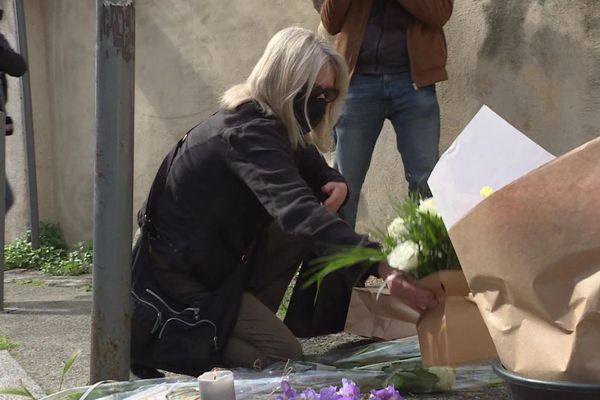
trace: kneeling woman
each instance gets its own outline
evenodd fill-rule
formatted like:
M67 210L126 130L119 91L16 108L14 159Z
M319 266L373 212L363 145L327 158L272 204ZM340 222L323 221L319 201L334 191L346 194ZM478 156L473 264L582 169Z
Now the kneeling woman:
M347 196L347 188L343 178L325 162L317 148L328 150L331 130L340 113L348 85L348 72L344 61L327 42L306 29L290 27L275 34L245 83L232 88L223 95L221 110L191 130L165 158L152 185L148 199L138 216L142 234L136 243L133 274L134 313L132 323L132 371L148 378L155 368L196 375L215 366L254 367L301 357L302 349L296 337L342 329L352 285L358 276L331 276L330 295L323 300L325 314L338 321L333 327L315 327L312 316L287 318L289 329L275 314L287 286L303 257L329 245L374 246L365 237L357 234L335 214ZM431 306L435 301L432 294L412 286L384 263L373 267L373 272L387 278L392 292L419 309ZM303 296L298 288L291 299L297 310L313 304L311 295Z

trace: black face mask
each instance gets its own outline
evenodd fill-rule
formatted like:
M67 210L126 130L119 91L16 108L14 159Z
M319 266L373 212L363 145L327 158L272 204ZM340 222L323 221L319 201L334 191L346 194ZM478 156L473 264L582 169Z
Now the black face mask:
M308 117L308 122L304 112L304 94L298 94L294 100L294 111L295 117L301 127L303 135L311 131L311 125L314 129L322 120L326 111L326 103L325 99L316 97L309 98L306 105L306 113Z

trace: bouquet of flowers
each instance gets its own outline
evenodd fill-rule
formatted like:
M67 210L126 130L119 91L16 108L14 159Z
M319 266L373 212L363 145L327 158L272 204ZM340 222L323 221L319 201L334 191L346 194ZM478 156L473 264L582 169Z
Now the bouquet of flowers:
M394 205L395 216L388 225L386 229L377 229L372 236L380 243L380 248L352 247L338 247L330 254L319 258L313 261L314 268L307 284L320 283L324 277L339 269L362 263L367 265L386 260L392 268L403 271L411 275L416 279L420 279L435 272L442 270L460 270L461 266L443 221L437 210L434 198L423 199L410 195L403 203Z

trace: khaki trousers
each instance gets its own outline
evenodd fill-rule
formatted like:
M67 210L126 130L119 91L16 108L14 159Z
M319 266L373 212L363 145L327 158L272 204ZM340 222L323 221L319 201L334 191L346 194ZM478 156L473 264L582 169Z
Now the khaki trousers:
M285 361L289 359L297 359L302 356L302 349L298 340L294 335L275 314L278 309L287 288L292 278L295 274L301 262L305 246L295 238L283 233L276 224L272 224L264 235L258 239L253 264L254 268L253 273L249 280L247 291L243 293L239 315L224 354L224 362L227 367L234 367L261 368L278 361Z

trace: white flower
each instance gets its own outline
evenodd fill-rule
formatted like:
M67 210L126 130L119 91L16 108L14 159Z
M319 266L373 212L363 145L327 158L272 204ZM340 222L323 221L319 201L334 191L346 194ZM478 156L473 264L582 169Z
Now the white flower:
M388 235L397 241L400 241L407 232L404 219L400 217L396 217L390 224L387 229Z
M444 391L447 391L452 389L455 383L456 379L456 369L449 367L429 367L428 370L431 373L437 376L439 380L435 386L435 390L436 389Z
M411 241L406 241L398 244L387 257L388 262L391 267L400 270L408 271L417 267L418 263L419 246L415 242Z
M437 206L433 198L429 198L427 199L421 200L421 201L418 208L418 212L425 214L429 213L433 216L437 216L439 215L438 211Z

